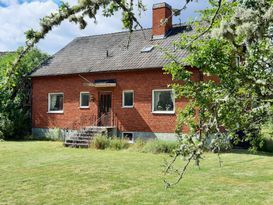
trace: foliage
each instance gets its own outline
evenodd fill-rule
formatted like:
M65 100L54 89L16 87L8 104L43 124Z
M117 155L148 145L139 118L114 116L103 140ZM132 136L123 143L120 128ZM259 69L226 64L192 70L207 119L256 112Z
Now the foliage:
M171 153L178 147L178 143L176 142L165 141L159 140L151 140L145 141L139 138L137 138L135 143L131 145L128 141L128 140L116 137L111 138L104 135L98 135L93 139L92 143L92 147L96 149L100 149L105 150L103 149L121 150L130 148L130 150L139 152L152 153L156 154L161 153Z
M107 149L118 150L125 149L129 148L130 145L128 141L127 140L116 137L111 138L104 135L96 135L92 142L92 147L96 148L97 149Z
M130 145L130 150L137 151L142 151L144 146L145 146L145 145L147 141L146 141L139 137L136 137L136 140L135 140L133 145L131 147Z
M180 41L176 43L180 49L187 50L188 56L183 59L178 59L172 55L173 62L165 67L166 71L171 74L176 83L172 85L176 92L177 97L185 97L189 102L185 109L179 111L176 131L179 137L180 148L176 150L174 158L166 168L166 172L172 169L173 164L179 156L183 157L187 162L174 185L181 180L190 162L194 159L198 167L205 148L205 143L211 135L215 135L218 142L211 144L213 150L221 151L221 140L227 137L236 142L241 140L238 134L239 130L243 135L242 140L250 143L254 151L261 146L261 127L272 114L273 92L273 58L272 35L273 17L272 13L273 9L272 0L263 0L241 1L211 0L212 8L205 10L201 12L203 22L191 22L197 34L183 34ZM183 133L183 126L189 127L189 132ZM188 67L199 68L195 72ZM167 188L172 184L166 182Z
M262 136L263 145L261 149L262 151L273 152L273 122L272 117L268 122L263 125L262 128L261 132Z
M110 144L110 140L107 136L103 135L98 135L96 136L95 136L92 142L92 146L93 144L94 148L99 149L105 149L109 148Z
M130 144L129 144L128 140L123 139L115 137L116 138L112 138L110 141L110 149L117 150L125 149L129 148Z
M0 131L1 135L5 138L19 138L29 132L31 126L30 113L30 104L31 100L30 95L30 90L31 86L30 79L28 75L31 71L41 64L48 56L37 49L32 49L22 60L19 65L20 69L16 70L14 73L10 74L9 70L10 71L12 63L17 57L19 52L21 52L22 48L19 48L17 52L7 54L7 55L0 57L0 85L1 89L0 98Z
M141 151L144 152L148 152L156 154L159 153L171 153L178 147L178 143L176 142L172 142L160 140L149 140L143 147Z

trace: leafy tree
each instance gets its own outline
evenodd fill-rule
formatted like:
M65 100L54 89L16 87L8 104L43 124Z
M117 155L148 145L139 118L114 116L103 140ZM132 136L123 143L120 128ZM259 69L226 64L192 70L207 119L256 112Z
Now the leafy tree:
M173 164L180 155L188 161L180 173L178 179L173 183L166 182L167 187L177 183L181 180L189 163L194 159L198 166L203 153L206 148L207 142L211 142L211 149L219 152L228 137L235 142L242 141L248 141L252 146L252 150L256 150L261 145L261 126L272 116L273 92L273 52L272 41L273 9L272 0L231 1L211 0L212 8L201 11L202 21L198 22L191 22L197 32L193 35L183 34L181 40L175 43L181 48L188 51L187 57L183 59L177 59L172 63L166 66L165 70L172 75L173 79L178 82L172 85L176 91L177 97L185 97L190 101L185 109L181 110L178 115L177 131L181 145L176 151L174 159L167 166L166 172L173 170ZM187 67L198 68L200 75L200 81L192 81L193 73ZM183 133L181 127L185 126L189 127L189 133Z
M9 71L13 62L18 56L22 49L21 47L17 52L11 53L5 55L0 57L0 83L1 87L0 100L0 138L4 138L8 139L13 138L18 138L23 136L29 132L31 127L30 113L30 91L31 85L29 76L28 76L30 72L48 58L48 55L41 52L37 49L31 49L22 59L18 65L19 69L17 69L15 73L10 74Z

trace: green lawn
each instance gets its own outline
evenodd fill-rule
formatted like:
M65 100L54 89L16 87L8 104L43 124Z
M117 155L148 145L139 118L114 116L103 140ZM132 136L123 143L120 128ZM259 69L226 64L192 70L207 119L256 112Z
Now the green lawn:
M0 204L101 204L252 204L273 204L273 157L264 155L249 155L241 152L221 155L224 162L222 169L218 165L217 156L213 154L206 154L200 170L192 165L181 183L171 189L165 190L163 183L162 163L169 155L159 155L133 152L129 151L99 151L91 149L80 149L64 148L61 143L53 142L0 142Z

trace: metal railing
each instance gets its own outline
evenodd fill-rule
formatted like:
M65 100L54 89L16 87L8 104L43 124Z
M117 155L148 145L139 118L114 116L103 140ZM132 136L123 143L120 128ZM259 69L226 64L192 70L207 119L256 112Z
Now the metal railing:
M116 116L113 111L106 113L102 114L99 118L95 119L93 123L92 122L92 126L108 126L115 127L116 125Z

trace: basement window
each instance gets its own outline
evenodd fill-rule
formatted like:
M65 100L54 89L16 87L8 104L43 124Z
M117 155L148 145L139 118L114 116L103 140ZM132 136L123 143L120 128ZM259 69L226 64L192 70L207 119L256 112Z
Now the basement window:
M165 114L174 114L175 112L175 106L174 91L171 89L160 89L156 90L153 90L152 97L152 113Z
M48 113L63 113L64 94L62 93L49 93L48 96Z
M123 132L122 134L122 138L129 141L129 143L134 143L134 133L130 132Z
M134 92L131 90L127 90L123 91L122 106L124 108L133 108L134 104Z
M147 53L152 51L154 47L153 45L149 46L145 46L141 51L141 53Z
M80 95L80 108L89 108L90 94L89 92L81 92Z

